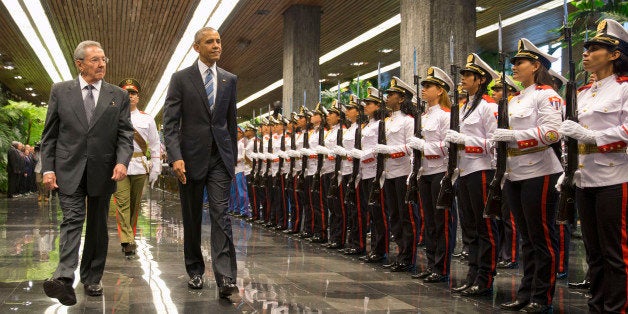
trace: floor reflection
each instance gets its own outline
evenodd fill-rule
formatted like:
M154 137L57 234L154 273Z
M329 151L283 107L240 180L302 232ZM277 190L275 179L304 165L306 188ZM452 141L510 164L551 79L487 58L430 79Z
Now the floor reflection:
M233 218L232 222L238 262L238 284L241 293L228 301L220 300L210 267L207 267L205 289L198 291L189 290L183 260L183 231L179 201L176 195L153 191L150 196L147 189L137 229L137 258L128 260L121 254L114 216L111 212L109 223L110 236L107 265L103 279L104 293L103 297L86 297L80 284L76 289L78 304L72 307L66 307L43 295L42 282L51 275L58 261L59 224L61 212L55 199L47 203L38 203L35 196L12 199L0 198L0 312L72 313L95 312L183 313L322 313L338 312L361 313L460 313L499 312L497 304L514 298L521 274L519 269L499 270L495 283L495 291L491 297L475 299L452 296L446 284L425 284L409 277L409 273L391 273L378 266L358 262L357 258L344 256L335 251ZM566 288L566 279L558 283L554 305L557 312L577 313L586 311L586 296L583 292ZM573 239L569 278L573 281L583 279L586 266L582 241ZM457 285L466 273L466 262L455 259L452 263L452 285ZM205 212L202 247L209 266L210 229L209 220ZM424 261L424 251L420 248L418 261Z

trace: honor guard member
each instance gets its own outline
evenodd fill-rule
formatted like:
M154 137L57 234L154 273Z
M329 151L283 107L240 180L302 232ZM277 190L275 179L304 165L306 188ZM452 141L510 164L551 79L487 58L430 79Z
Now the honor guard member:
M577 139L579 144L579 169L575 175L576 196L584 243L586 248L591 282L590 287L591 297L588 302L589 311L593 313L612 313L625 312L628 305L627 295L628 269L627 237L628 185L628 156L625 151L628 144L628 65L628 33L621 24L613 20L605 19L598 24L596 36L584 43L583 64L586 71L597 78L592 85L578 94L578 123L566 119L560 127L561 134Z
M327 122L328 130L325 134L324 146L317 146L317 153L326 155L325 161L321 170L322 194L323 203L328 210L329 215L329 234L330 238L328 244L323 245L330 249L338 249L343 248L346 240L346 214L344 204L343 193L342 186L338 191L339 194L334 197L328 197L328 192L331 188L332 183L337 186L338 182L332 182L333 174L335 170L335 162L336 158L341 158L341 156L336 156L332 149L338 146L337 141L338 132L343 132L344 130L341 124L341 117L342 113L338 106L338 101L334 99L328 111L326 122Z
M257 129L251 122L245 124L244 131L244 135L247 139L244 157L245 159L245 169L244 173L246 180L248 194L249 206L250 210L247 216L247 220L252 217L254 217L258 214L256 204L256 195L255 190L253 184L253 179L254 173L252 173L252 166L256 159L253 158L254 154L254 149L257 145L257 137L256 133Z
M257 195L259 200L260 206L259 204L260 218L255 222L262 224L268 222L270 204L270 200L268 188L266 181L267 160L266 155L268 151L268 147L270 136L270 127L268 118L262 117L260 121L260 128L261 132L258 149L258 159L261 159L261 166L258 172L259 174Z
M519 253L519 248L520 236L516 224L514 216L508 207L505 201L502 204L501 220L495 221L498 227L499 232L498 257L499 262L496 265L497 268L508 269L514 269L518 267ZM521 91L521 87L517 84L508 76L506 76L506 90L500 76L496 81L492 88L493 94L492 98L498 101L500 100L505 89L508 94L506 99L510 100L516 93Z
M398 256L389 258L389 264L385 264L384 268L389 268L393 272L398 272L414 270L416 261L417 227L416 223L418 219L411 204L405 204L405 198L407 187L406 181L411 169L412 162L411 157L412 149L406 145L409 139L413 137L414 125L414 119L409 116L413 109L412 101L415 94L412 87L394 75L390 82L390 87L387 91L386 105L390 111L390 116L386 118L386 144L377 144L374 150L377 153L386 155L385 166L385 179L384 184L385 204L390 220L390 229L398 248Z
M426 248L427 268L423 271L414 275L413 278L421 279L425 282L429 283L448 282L450 270L451 248L454 244L451 238L452 231L451 226L453 222L450 211L435 208L441 185L440 183L446 172L448 163L448 151L447 144L444 140L446 131L450 128L450 114L451 102L446 91L453 89L453 83L450 77L443 71L435 67L431 67L425 80L421 81L422 89L421 99L427 102L427 107L422 117L422 139L414 136L407 142L410 148L422 151L422 168L418 185L420 204L424 211L426 234L425 238Z
M557 246L555 249L557 256L557 260L556 279L562 279L567 278L568 274L569 256L572 226L569 224L557 224L556 228ZM561 90L562 86L566 85L568 81L565 77L550 69L548 73L552 76L554 89L557 93L561 94ZM561 110L563 113L563 120L565 113L565 104L563 101L563 106L561 106ZM565 157L566 150L562 150L562 160L566 160Z
M294 159L294 164L293 168L288 170L287 176L291 177L291 184L286 188L289 193L290 203L289 228L283 231L287 234L296 234L300 232L300 227L302 220L302 209L301 211L302 201L299 195L300 192L298 188L299 171L301 170L301 156L298 150L302 147L303 141L301 129L299 123L300 118L298 113L292 112L288 129L290 130L291 134L290 146L286 145L287 150L286 153L290 159L290 164ZM303 119L303 124L305 124L305 119ZM291 149L293 145L295 149Z
M120 82L119 86L129 93L131 118L134 130L133 153L128 169L126 178L117 182L116 191L113 195L115 201L118 229L122 250L127 257L135 255L136 247L135 238L138 215L140 211L140 205L145 181L148 175L150 187L153 187L161 172L160 149L160 141L155 122L152 116L138 110L140 85L137 80L130 78Z
M461 212L462 224L470 225L470 237L467 275L460 286L452 288L452 292L461 294L465 296L479 296L491 293L496 272L498 234L495 222L490 218L485 218L483 214L487 196L488 187L494 176L495 170L493 164L494 155L492 146L489 140L497 127L497 105L494 100L487 95L489 83L498 78L498 74L476 54L472 53L468 55L466 66L460 70L462 88L469 93L469 99L465 102L460 111L460 132L448 129L445 139L453 147L458 146L458 169L459 177L457 183L458 208Z
M353 169L354 165L353 158L349 153L355 146L357 129L362 127L359 121L359 110L358 97L352 94L348 105L343 104L346 119L351 125L344 130L343 137L342 146L335 146L332 150L337 158L343 158L341 170L342 179L341 188L345 189L343 193L343 199L347 220L347 229L348 231L346 247L342 252L347 255L360 255L365 252L366 238L366 221L367 217L366 212L360 208L360 202L358 184L354 183L348 185L353 174ZM354 196L352 200L347 200L346 198L350 189L354 189Z
M371 246L370 251L367 255L359 258L367 263L378 263L384 261L388 254L389 246L389 236L387 216L385 212L384 199L384 189L380 191L379 201L369 204L369 197L373 184L380 184L374 180L377 172L376 154L374 150L378 142L379 124L379 120L385 118L385 111L380 107L383 103L383 99L381 98L377 89L373 87L369 87L367 91L369 95L360 103L364 108L364 113L368 120L367 124L362 128L361 149L354 148L350 151L350 155L354 158L360 159L360 180L358 188L360 197L359 202L362 211L368 211L371 221Z
M247 164L245 158L245 151L248 140L245 136L245 129L238 125L237 132L238 139L237 146L238 151L235 169L235 184L232 188L234 192L232 195L234 196L233 207L233 212L236 217L245 217L249 215L250 211L246 179L247 167L250 173L250 165Z
M280 185L278 184L279 168L279 158L276 152L279 151L280 143L283 132L283 128L276 116L272 115L268 118L272 139L269 143L269 148L266 152L265 156L266 160L270 163L270 167L266 167L271 171L266 174L267 178L266 183L268 192L267 196L269 199L268 219L265 225L268 228L273 228L277 226L277 220L278 212L282 211L282 194L280 190Z
M277 130L280 137L278 141L277 150L274 150L274 154L278 157L279 170L275 182L278 186L280 190L278 194L281 196L280 203L281 201L280 208L276 212L276 225L275 229L282 232L288 228L288 217L291 204L291 198L288 192L288 187L286 184L286 179L289 169L290 158L285 151L290 147L290 135L291 131L288 131L289 120L281 114L278 114L276 119L278 123Z
M310 179L309 197L312 219L312 235L311 242L316 243L327 243L327 208L323 193L322 178L317 184L315 181L315 176L322 177L322 174L316 172L323 169L318 167L319 163L318 158L319 153L317 151L319 144L320 133L323 132L323 138L326 131L326 126L324 120L328 113L327 109L319 102L314 109L311 121L313 129L309 136L310 154L308 160L308 164L307 175ZM324 159L322 166L324 165Z
M314 215L312 211L312 204L310 201L311 181L312 177L309 173L310 163L310 156L316 154L314 150L305 147L306 145L310 148L310 138L314 135L312 124L310 121L313 115L312 111L303 106L302 105L300 113L299 126L302 127L302 137L296 141L301 144L299 151L301 155L301 161L302 165L301 174L299 179L300 191L299 198L301 206L303 220L301 232L298 236L303 239L310 239L313 235Z
M508 103L509 129L498 128L493 135L494 142L504 141L508 143L507 167L503 192L509 207L514 215L521 234L524 273L515 301L500 304L501 308L507 310L521 310L527 312L542 312L551 310L555 288L557 256L555 250L556 245L555 220L558 195L553 187L563 170L558 156L550 146L557 143L560 139L558 131L562 118L561 113L562 99L552 87L553 82L548 70L555 58L541 51L528 40L523 38L519 41L517 54L511 60L513 67L513 79L521 82L525 88Z

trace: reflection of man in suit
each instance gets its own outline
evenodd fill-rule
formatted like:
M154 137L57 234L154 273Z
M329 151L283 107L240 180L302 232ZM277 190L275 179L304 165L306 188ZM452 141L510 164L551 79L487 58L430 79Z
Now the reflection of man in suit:
M221 54L221 44L219 32L211 28L203 28L196 33L193 46L199 57L197 63L174 74L171 79L163 111L164 137L168 155L174 172L180 182L179 186L184 228L184 251L186 271L190 277L187 285L193 289L202 289L205 267L201 250L201 232L203 189L207 187L211 224L211 251L213 272L220 291L220 296L224 298L238 291L235 281L237 273L235 249L233 243L230 217L226 215L231 181L234 177L236 150L236 76L216 66Z
M8 183L7 197L11 198L18 194L19 194L19 186L21 174L23 173L23 160L20 153L21 146L22 144L16 141L13 141L11 147L9 148L7 161Z
M80 73L77 79L56 84L52 86L41 144L43 183L50 189L59 188L59 202L64 216L60 228L60 260L53 277L44 283L44 290L49 297L56 298L64 305L76 304L76 297L72 285L77 264L83 221L87 219L84 246L80 270L80 279L88 296L102 295L101 279L103 274L108 245L107 218L110 198L116 187L116 181L124 179L133 149L133 130L130 120L128 93L116 86L103 81L108 61L100 44L92 41L84 41L79 44L74 52L74 59Z

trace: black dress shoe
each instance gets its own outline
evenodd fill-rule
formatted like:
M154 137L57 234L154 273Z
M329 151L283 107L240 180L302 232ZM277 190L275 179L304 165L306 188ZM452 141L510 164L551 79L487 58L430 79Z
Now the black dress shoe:
M535 302L531 302L520 310L520 312L535 313L553 313L553 309L552 305L543 305Z
M500 304L500 308L505 310L512 311L518 311L520 310L529 304L529 301L525 301L523 302L518 300L514 300L516 301L504 303Z
M135 243L130 243L124 247L124 253L126 257L132 256L136 254L136 250L137 246Z
M368 255L367 254L367 258L364 261L367 263L377 263L382 262L385 258L385 256L383 255L373 253Z
M430 274L430 275L423 279L423 282L428 283L435 283L444 282L448 281L449 277L450 276L444 275L439 274L435 273Z
M399 263L395 260L391 259L389 259L389 262L382 265L382 267L387 269L390 268L391 268L397 265Z
M202 289L203 287L203 280L201 275L193 275L188 282L188 287L192 289Z
M496 266L497 268L504 269L514 269L518 268L518 264L517 262L507 261L500 261Z
M585 290L590 288L590 281L585 279L584 281L580 282L569 282L568 285L569 288L580 289L581 289Z
M460 258L462 255L462 251L455 253L452 254L452 257L456 258Z
M393 272L404 272L412 270L414 267L414 265L400 262L395 265L391 267L390 266L390 271Z
M326 243L327 241L328 240L320 236L316 235L311 238L311 242L314 243Z
M101 285L99 284L84 284L84 288L85 292L88 296L101 296L103 293L103 289Z
M60 279L52 278L47 280L43 283L44 293L49 297L58 299L60 303L64 305L69 306L73 305L77 303L76 296L73 288L72 287L71 283L67 283Z
M274 228L276 229L275 230L279 231L283 231L287 230L287 227L283 226L278 226Z
M481 296L488 295L492 294L493 290L492 287L481 287L477 285L475 285L461 292L462 297L463 296Z
M225 277L224 277L219 287L219 296L224 299L229 297L231 295L239 292L239 290L237 286L231 278Z
M451 288L451 292L454 293L460 293L472 287L474 285L467 283L466 283L462 285L457 287Z
M415 279L423 279L427 277L433 273L433 270L429 268L428 268L422 272L415 274L414 273L411 277Z
M564 279L568 277L568 273L566 272L559 272L557 273L556 274L556 279Z
M346 248L343 253L346 255L359 255L364 253L364 250L361 250L357 248Z
M305 232L301 233L300 233L298 237L303 239L307 239L312 237L312 234Z
M338 249L342 247L342 245L338 242L332 242L327 245L328 250L329 249Z

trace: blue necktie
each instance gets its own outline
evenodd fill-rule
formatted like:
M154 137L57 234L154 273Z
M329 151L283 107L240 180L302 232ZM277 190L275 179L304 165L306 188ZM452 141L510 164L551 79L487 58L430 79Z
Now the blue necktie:
M88 90L87 95L84 100L84 104L87 120L89 125L91 123L91 119L93 115L95 108L95 101L94 96L92 91L95 87L91 85L88 85L83 88Z
M214 93L213 74L211 70L212 69L208 69L208 73L206 77L205 78L205 82L204 84L208 99L209 106L211 111L213 112L214 102Z

